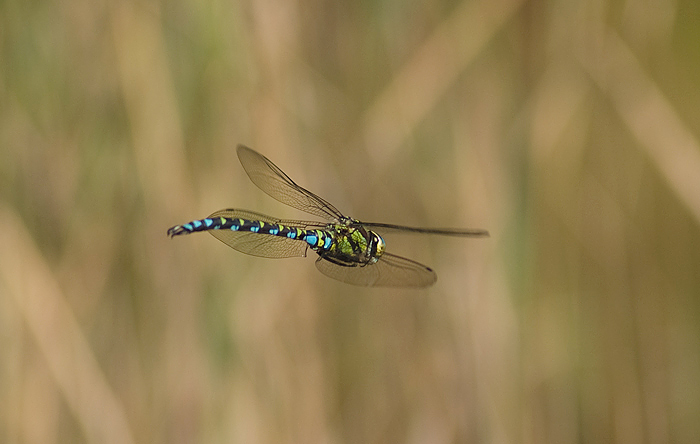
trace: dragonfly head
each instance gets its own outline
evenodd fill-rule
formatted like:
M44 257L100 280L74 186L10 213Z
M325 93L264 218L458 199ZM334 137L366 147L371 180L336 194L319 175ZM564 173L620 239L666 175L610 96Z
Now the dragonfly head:
M383 239L380 235L373 231L369 231L369 242L368 247L369 255L373 264L375 262L384 254L386 247L385 243Z

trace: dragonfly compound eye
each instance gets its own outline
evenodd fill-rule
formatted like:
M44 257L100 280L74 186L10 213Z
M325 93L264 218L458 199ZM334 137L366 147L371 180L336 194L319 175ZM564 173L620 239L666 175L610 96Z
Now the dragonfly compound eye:
M371 252L373 257L378 258L382 256L385 251L386 247L385 243L382 237L375 232L371 232Z

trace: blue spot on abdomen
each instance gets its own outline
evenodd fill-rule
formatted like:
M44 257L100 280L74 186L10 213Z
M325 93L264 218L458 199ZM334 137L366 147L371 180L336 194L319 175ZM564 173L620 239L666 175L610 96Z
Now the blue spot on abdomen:
M318 239L317 235L313 234L310 234L306 236L305 240L309 245L313 247L317 245Z

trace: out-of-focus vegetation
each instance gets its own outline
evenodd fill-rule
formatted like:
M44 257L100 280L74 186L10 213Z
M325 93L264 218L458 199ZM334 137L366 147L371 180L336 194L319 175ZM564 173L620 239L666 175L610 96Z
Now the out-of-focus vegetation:
M6 443L700 443L700 229L700 3L693 1L389 1L113 2L6 0L0 5L0 441ZM475 240L387 236L389 250L432 265L440 275L436 286L422 291L362 289L335 282L318 273L311 259L266 260L238 254L204 233L169 241L165 229L229 206L290 218L308 217L269 198L250 184L235 155L235 144L243 142L271 158L294 179L358 219L417 225L488 228L492 238Z

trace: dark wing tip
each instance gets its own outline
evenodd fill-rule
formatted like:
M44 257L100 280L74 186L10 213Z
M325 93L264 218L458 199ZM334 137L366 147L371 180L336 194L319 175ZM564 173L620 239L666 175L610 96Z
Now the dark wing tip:
M240 158L241 153L246 152L250 152L257 153L249 147L243 144L238 144L236 148L237 148L237 153L239 156Z

